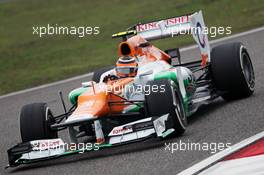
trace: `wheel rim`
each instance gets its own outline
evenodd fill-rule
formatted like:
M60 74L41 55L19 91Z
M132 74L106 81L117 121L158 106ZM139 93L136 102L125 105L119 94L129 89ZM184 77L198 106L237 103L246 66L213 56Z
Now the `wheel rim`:
M179 98L177 94L175 93L173 88L172 87L173 99L173 103L175 107L175 112L180 123L183 128L186 128L186 125L184 121L185 121L186 115L185 117L183 110L182 112L181 104L179 100ZM177 99L176 97L177 95Z
M242 56L241 54L242 60L242 67L244 76L248 86L251 90L254 88L255 83L255 79L253 67L250 59L247 53L246 52L242 52Z

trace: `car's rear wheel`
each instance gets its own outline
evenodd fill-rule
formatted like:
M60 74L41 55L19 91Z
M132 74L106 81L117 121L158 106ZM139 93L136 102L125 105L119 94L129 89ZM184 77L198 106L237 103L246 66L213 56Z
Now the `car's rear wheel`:
M230 100L247 97L251 95L254 91L255 83L255 78L254 71L251 60L246 48L245 48L242 43L235 42L237 43L230 43L217 46L212 49L211 56L211 65L210 67L212 75L213 81L216 87L216 89L222 97L226 100Z
M157 86L159 90L154 92L153 90L148 94L145 95L146 105L149 116L154 117L159 117L165 114L169 114L169 117L167 122L166 123L166 128L172 128L176 131L171 135L176 136L182 135L185 131L187 124L187 120L184 109L183 100L181 95L173 81L165 79L160 79L162 80L156 80L152 81L147 84L150 88L148 89L152 89L152 87Z
M58 138L58 135L56 130L51 130L50 125L54 124L55 122L51 110L47 107L46 103L32 103L34 104L29 104L24 106L21 111L20 116L20 130L22 142L24 142L41 139L49 139Z

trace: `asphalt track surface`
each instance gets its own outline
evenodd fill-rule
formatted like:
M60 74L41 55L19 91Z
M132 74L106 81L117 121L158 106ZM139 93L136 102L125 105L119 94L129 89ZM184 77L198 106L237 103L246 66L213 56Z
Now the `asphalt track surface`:
M0 174L30 174L34 175L55 174L149 174L176 174L211 155L210 151L176 151L172 154L170 150L165 150L165 144L182 142L187 143L229 143L234 144L240 141L264 130L264 57L263 53L264 47L264 29L257 32L234 38L223 42L227 42L240 41L244 43L250 53L255 71L256 81L256 87L254 95L249 98L230 102L226 102L220 98L213 103L200 109L196 114L189 119L189 124L186 132L183 136L164 141L156 140L151 140L103 150L84 154L79 154L74 156L23 166L16 168L4 170L3 168L7 163L7 158L6 149L20 141L18 115L21 108L24 104L36 102L47 102L54 112L58 114L63 111L57 94L60 89L65 95L71 90L80 86L80 83L89 79L91 77L79 79L44 87L18 94L0 98L0 131L1 135L0 146L0 152L1 156L0 163ZM197 58L199 55L197 49L186 49L182 54L182 60L191 61L187 58ZM67 133L62 133L61 136L65 138ZM222 44L218 42L212 45Z

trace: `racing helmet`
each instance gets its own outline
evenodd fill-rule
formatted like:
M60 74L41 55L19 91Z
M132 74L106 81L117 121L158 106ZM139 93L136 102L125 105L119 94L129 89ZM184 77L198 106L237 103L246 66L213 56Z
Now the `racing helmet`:
M136 76L138 68L138 63L137 63L135 58L128 56L122 56L124 57L120 57L116 63L116 72L117 76L121 78L128 77L132 77Z

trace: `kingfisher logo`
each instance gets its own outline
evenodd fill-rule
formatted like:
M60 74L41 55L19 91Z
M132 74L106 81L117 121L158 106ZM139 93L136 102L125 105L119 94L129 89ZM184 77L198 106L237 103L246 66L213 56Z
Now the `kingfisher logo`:
M139 32L147 31L150 30L159 29L159 27L158 23L164 21L165 25L167 26L171 26L179 24L188 23L189 21L189 16L187 15L188 16L184 16L172 18L164 20L163 20L156 22L152 22L144 24L140 24L136 26L136 30Z

